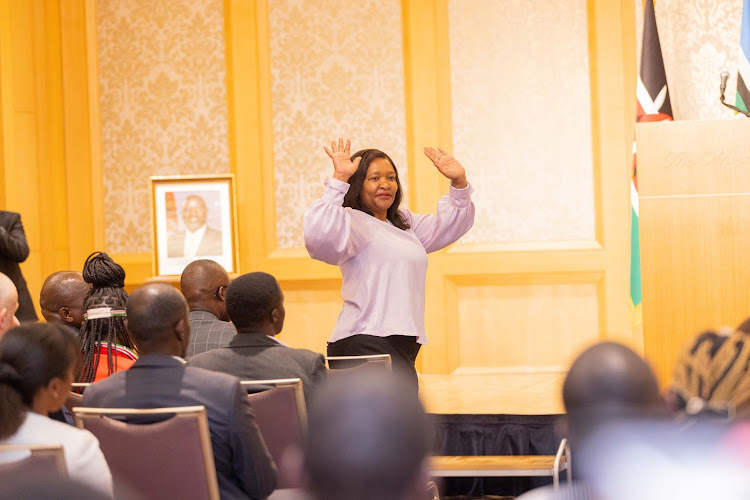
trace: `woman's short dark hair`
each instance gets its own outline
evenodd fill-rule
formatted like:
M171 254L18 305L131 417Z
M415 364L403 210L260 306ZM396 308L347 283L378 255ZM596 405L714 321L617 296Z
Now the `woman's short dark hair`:
M389 161L393 168L396 175L396 181L398 188L394 196L393 202L387 211L387 219L396 227L403 230L409 229L410 226L399 210L399 206L402 199L402 188L399 178L398 171L392 159L385 153L376 149L365 149L357 152L352 155L351 160L353 161L358 157L362 158L357 170L349 179L350 188L344 198L343 206L352 208L363 212L373 216L373 212L364 205L360 197L361 190L367 175L367 171L372 161L378 158L383 158Z
M31 408L35 394L41 388L46 387L53 378L66 378L69 371L77 361L78 353L74 336L63 327L57 325L44 323L35 323L17 327L7 332L0 342L0 440L12 436L22 424L27 410Z

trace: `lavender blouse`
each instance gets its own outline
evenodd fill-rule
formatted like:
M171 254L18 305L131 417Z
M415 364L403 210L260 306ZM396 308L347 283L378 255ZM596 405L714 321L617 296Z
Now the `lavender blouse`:
M350 184L330 177L322 197L314 202L304 215L304 231L306 247L312 258L340 267L343 279L341 293L344 304L329 342L360 334L384 337L392 335L416 336L419 343L427 344L424 328L424 308L427 253L439 250L456 241L473 226L475 209L471 199L473 189L470 185L463 189L450 188L450 192L440 199L436 215L415 214L405 209L400 210L410 227L405 231L363 212L341 206Z

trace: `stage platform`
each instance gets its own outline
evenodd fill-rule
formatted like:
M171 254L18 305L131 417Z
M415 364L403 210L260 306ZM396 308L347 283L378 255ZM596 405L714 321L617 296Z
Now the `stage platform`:
M561 395L564 373L524 374L491 373L457 373L449 375L420 375L420 397L433 422L434 434L434 455L554 455L563 435L562 416L564 412ZM551 483L551 479L522 477L518 478L447 478L439 484L443 497L478 498L518 495L533 488Z
M487 373L479 374L457 373L449 375L419 375L420 395L427 412L437 414L490 414L513 415L541 415L564 414L564 409L561 396L565 373L540 373L528 374L506 373Z

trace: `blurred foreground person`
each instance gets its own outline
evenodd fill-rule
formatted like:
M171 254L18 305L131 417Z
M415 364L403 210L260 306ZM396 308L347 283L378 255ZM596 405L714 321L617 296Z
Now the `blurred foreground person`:
M563 397L568 416L575 481L572 486L564 485L557 492L548 487L532 491L519 497L524 500L554 499L641 500L661 500L667 498L720 498L724 500L750 499L750 479L744 467L730 454L724 444L728 429L726 425L713 422L699 422L687 427L668 418L658 394L658 385L651 370L644 360L626 346L606 341L588 349L573 364L564 382Z
M396 374L387 375L363 372L349 377L331 380L314 398L310 415L308 438L305 445L303 469L311 496L318 500L339 500L348 499L373 500L424 499L429 478L428 457L430 446L429 421L418 399L411 393L403 390L404 381Z
M666 397L670 409L682 418L716 418L728 420L736 415L743 418L750 414L750 334L739 329L735 331L705 332L697 336L690 346L682 352L676 363L672 385Z

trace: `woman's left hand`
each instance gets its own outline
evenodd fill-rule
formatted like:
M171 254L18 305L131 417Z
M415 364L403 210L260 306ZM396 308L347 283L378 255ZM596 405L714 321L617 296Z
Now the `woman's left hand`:
M424 154L430 159L438 170L447 178L451 180L451 184L454 188L462 189L467 186L467 182L464 168L456 159L440 148L424 147Z

